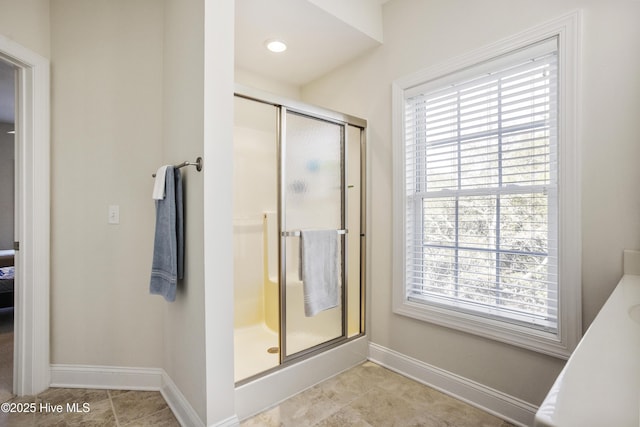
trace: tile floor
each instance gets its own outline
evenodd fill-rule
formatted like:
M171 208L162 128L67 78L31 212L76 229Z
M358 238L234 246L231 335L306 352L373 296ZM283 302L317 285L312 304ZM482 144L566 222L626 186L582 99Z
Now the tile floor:
M52 388L34 397L25 397L8 400L14 409L27 408L28 410L35 409L35 413L12 413L0 412L0 426L22 427L27 426L57 427L78 426L141 427L145 426L162 427L179 427L180 425L159 392L149 391L125 391ZM55 412L53 408L62 408L60 413ZM66 405L77 403L76 407Z
M290 398L279 405L241 423L242 427L265 426L303 427L307 426L328 427L407 426L507 427L511 424L371 362L362 364ZM15 398L8 401L18 408L35 404L36 413L18 414L0 413L0 426L20 427L25 426L61 427L66 426L94 426L131 427L135 426L178 427L178 422L159 392L52 388L34 397ZM57 405L61 405L62 413L53 412ZM74 410L66 405L74 403L78 404Z
M502 427L513 426L507 422L371 362L365 363L315 386L289 399L277 406L241 423L241 427L266 426L285 426L298 427L309 426L326 427L333 426L337 427L428 426L487 427L491 426Z

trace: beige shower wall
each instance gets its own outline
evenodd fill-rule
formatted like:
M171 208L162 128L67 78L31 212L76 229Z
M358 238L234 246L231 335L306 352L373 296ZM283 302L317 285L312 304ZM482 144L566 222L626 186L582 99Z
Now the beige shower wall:
M263 216L266 212L277 212L277 184L278 169L277 158L276 110L274 106L240 98L234 96L234 172L233 176L234 236L234 324L236 328L258 324L265 321L265 309L277 314L277 297L265 300L266 282L265 272L267 257L272 257L277 267L277 250L270 252L268 246L265 246L266 232L263 226L264 221ZM277 281L277 269L271 273ZM272 319L271 325L276 325L275 319Z
M371 246L371 338L372 342L478 382L534 404L540 404L564 364L562 360L394 314L391 309L392 269L392 187L391 84L395 79L497 41L579 8L584 11L581 101L582 117L579 131L582 154L583 311L584 327L589 325L622 274L622 248L640 248L640 169L636 166L640 155L640 97L640 29L637 19L640 14L640 1L545 0L537 1L485 0L481 1L392 0L384 5L384 44L338 70L302 88L302 100L367 118L369 122L369 142L371 169L370 195L372 205L370 242Z

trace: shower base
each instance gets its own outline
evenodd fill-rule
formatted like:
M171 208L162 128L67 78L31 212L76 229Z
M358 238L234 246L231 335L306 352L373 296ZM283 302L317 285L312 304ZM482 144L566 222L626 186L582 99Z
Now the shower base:
M236 387L236 413L239 419L243 420L260 412L314 385L363 362L367 359L369 345L367 336L362 336L298 362L279 369L269 374L242 385Z
M234 379L237 382L275 367L279 365L279 353L278 349L279 343L278 335L264 324L264 323L234 329L235 358ZM298 352L328 341L336 337L335 335L321 334L314 334L302 332L293 332L288 335L288 346L290 353Z
M277 366L279 363L279 354L268 350L279 346L278 334L269 329L264 323L238 328L234 329L235 362L234 377L236 382Z

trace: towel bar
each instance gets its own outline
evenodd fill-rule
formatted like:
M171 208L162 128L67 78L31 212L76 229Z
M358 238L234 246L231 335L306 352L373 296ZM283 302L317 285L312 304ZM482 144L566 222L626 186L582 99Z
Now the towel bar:
M294 230L296 231L283 231L281 234L282 237L300 237L302 231L298 230ZM338 229L340 230L335 230L337 231L339 235L344 235L348 234L348 230L344 229Z
M186 166L196 166L196 169L199 173L202 169L202 165L203 161L202 162L202 157L198 157L195 162L192 162L186 161L180 164L174 166L175 169L179 169ZM156 177L156 173L152 174L152 177Z

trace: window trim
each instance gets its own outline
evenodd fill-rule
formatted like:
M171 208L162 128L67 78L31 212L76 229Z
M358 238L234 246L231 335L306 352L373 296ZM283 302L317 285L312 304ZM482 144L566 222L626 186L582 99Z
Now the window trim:
M392 301L393 312L561 358L567 358L576 346L582 334L581 297L581 221L580 148L578 142L578 100L581 11L576 11L488 46L393 81L392 89L393 169L393 284ZM410 301L406 295L405 264L405 163L404 124L405 100L414 88L508 54L551 37L558 38L558 189L558 306L559 312L557 333L546 332L503 321L440 307Z

